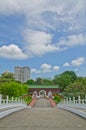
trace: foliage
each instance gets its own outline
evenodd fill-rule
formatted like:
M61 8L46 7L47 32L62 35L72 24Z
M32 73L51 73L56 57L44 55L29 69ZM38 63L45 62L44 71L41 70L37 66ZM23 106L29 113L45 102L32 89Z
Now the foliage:
M43 79L43 85L52 85L52 81L48 79Z
M65 88L64 93L65 96L72 97L74 96L75 97L81 96L81 98L84 98L86 93L86 85L81 81L77 81L79 80L75 81L76 82L72 83Z
M42 85L43 81L44 80L40 77L39 76L36 80L36 84L41 85Z
M28 86L24 84L22 84L15 82L8 82L4 83L1 83L0 88L0 93L4 95L5 97L5 95L9 95L9 97L13 97L11 96L16 97L18 97L28 92Z
M23 98L27 104L27 105L31 102L32 98L32 96L30 95L28 96L26 96Z
M63 92L66 87L67 86L75 81L77 78L76 74L72 71L65 71L65 72L59 75L56 75L53 80L53 84L59 84L60 87Z
M15 80L14 75L14 74L9 72L5 72L1 75L0 80L0 82L7 82L14 81Z
M77 77L75 73L76 72L70 71L65 71L65 72L59 75L56 75L53 80L47 79L44 78L44 79L40 77L38 77L35 81L32 79L28 80L27 83L27 84L32 85L57 85L57 83L60 87L62 91L64 90L66 86L73 82L77 79Z
M35 81L32 79L31 79L27 81L26 84L31 85L35 85Z
M54 97L54 101L57 103L59 103L62 99L59 95L55 95Z
M4 94L5 95L9 95L10 97L12 96L17 97L22 95L28 93L28 89L29 89L27 85L27 84L30 85L59 85L60 88L63 95L64 96L69 97L73 97L73 96L77 97L79 94L83 99L86 94L86 77L76 77L78 76L74 73L76 72L70 71L64 71L66 72L59 74L61 75L56 75L52 80L39 77L35 80L31 79L26 82L26 84L21 84L19 81L15 82L14 81L14 74L12 73L6 72L1 75L0 80L0 93ZM28 103L30 100L29 96L28 98L25 99Z
M52 81L48 79L43 79L39 77L38 77L35 82L36 84L41 85L52 85Z

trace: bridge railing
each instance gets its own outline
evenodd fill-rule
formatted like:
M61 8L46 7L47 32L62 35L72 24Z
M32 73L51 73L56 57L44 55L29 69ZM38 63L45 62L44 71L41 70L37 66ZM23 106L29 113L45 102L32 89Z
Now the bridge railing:
M24 103L24 99L23 101L22 99L18 97L19 98L15 98L13 97L9 98L9 96L6 96L6 98L4 100L2 94L0 94L0 119L14 112L25 109L26 107L27 109L27 106L25 102Z
M75 97L71 98L67 98L62 100L61 104L86 104L86 98L82 99L81 98L79 95L77 99Z
M14 98L14 97L9 98L8 94L6 97L6 98L3 99L3 97L1 93L0 96L0 106L4 106L5 104L5 106L12 105L10 106L14 105L12 106L20 104L26 104L22 98L18 97Z
M67 98L62 101L58 104L58 108L64 109L72 112L80 116L85 118L86 120L86 98L82 99L81 99L79 95L77 99L75 97L71 98Z

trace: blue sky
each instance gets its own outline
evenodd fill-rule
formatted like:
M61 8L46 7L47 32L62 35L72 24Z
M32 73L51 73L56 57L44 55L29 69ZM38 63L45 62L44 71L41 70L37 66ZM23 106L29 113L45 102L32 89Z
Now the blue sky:
M47 78L52 78L56 75L61 73L67 70L70 70L75 71L78 76L86 76L86 0L53 0L55 1L49 0L0 0L0 73L2 73L6 71L14 72L14 67L17 66L29 66L31 70L31 78L35 79L36 78L40 76L40 77Z

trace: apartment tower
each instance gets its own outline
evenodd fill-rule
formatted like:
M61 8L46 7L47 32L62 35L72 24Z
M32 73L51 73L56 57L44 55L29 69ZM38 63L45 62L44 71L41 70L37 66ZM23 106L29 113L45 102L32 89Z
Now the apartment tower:
M15 79L16 81L20 81L22 83L27 82L28 79L29 81L30 77L30 68L28 67L15 67L14 70L15 75Z

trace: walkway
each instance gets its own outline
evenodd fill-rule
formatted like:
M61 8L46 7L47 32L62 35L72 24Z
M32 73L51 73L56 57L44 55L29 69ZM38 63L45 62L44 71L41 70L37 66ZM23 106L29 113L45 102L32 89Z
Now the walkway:
M56 108L48 107L36 107L38 103L33 108L29 109L25 109L21 111L19 111L8 116L0 120L0 130L85 130L86 128L86 120L74 114L67 111ZM37 101L46 104L45 102L48 102L45 100L44 102L44 99L40 99L42 100Z
M40 99L38 99L34 107L51 107L51 105L48 99L42 98Z

